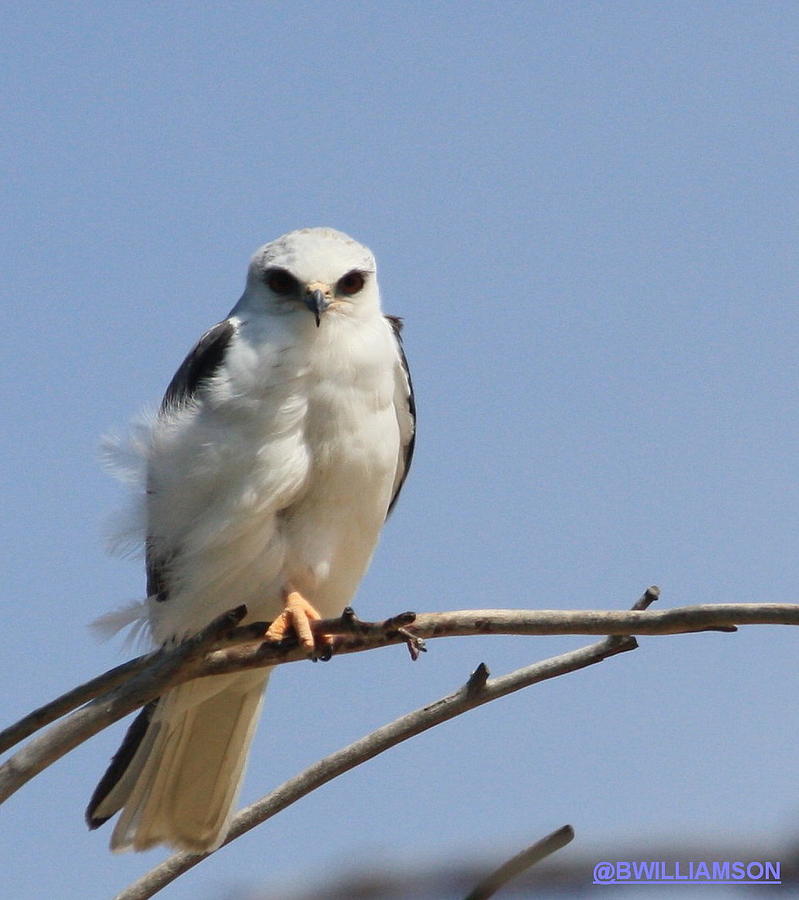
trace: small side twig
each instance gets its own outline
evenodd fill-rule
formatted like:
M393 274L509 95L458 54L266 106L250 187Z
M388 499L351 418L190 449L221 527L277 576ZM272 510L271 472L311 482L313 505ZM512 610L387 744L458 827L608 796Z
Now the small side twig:
M466 685L466 689L468 696L475 696L484 690L490 673L488 667L482 661L472 673L469 678Z
M422 652L427 652L427 648L424 640L411 632L407 628L401 627L397 629L397 633L405 639L406 645L412 660L416 662Z
M646 610L651 604L659 599L661 591L659 587L653 585L647 588L640 598L635 602L631 608L633 611Z
M487 900L491 897L506 884L543 859L570 843L574 838L574 828L570 825L565 825L530 846L506 862L480 882L464 900Z
M378 623L366 622L359 619L352 608L347 606L339 619L326 620L315 625L315 632L331 635L356 636L373 639L381 637L390 642L398 635L403 638L413 661L417 660L421 652L426 652L425 640L409 631L407 626L412 625L416 618L416 612L403 612ZM338 641L333 644L334 651L344 647L348 650L355 646L352 641Z
M660 595L660 589L656 586L649 586L646 590L632 606L630 611L642 611L647 610L650 605L659 599ZM620 635L610 635L607 639L609 643L613 644L625 640L625 637Z

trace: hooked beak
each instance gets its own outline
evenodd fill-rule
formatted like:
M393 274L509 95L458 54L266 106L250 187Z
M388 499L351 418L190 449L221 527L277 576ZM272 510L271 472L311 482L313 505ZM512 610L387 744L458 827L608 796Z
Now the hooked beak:
M321 315L330 306L330 301L321 289L309 287L306 292L304 301L309 310L313 313L317 327L320 325Z

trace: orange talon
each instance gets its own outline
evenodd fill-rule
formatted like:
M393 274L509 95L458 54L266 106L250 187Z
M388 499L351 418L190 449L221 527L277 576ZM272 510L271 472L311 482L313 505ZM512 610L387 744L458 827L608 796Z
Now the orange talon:
M309 623L319 621L321 617L314 607L297 591L291 590L286 593L284 600L284 609L272 623L266 633L267 640L282 641L290 630L294 632L300 645L311 653L315 653L316 643Z

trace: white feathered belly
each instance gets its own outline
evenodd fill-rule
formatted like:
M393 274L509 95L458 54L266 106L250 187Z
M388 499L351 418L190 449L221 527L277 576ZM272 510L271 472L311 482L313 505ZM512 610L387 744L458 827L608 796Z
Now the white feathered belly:
M283 397L268 396L263 417L251 408L244 414L204 407L174 420L153 444L150 468L154 490L149 499L150 534L170 557L168 600L150 602L151 629L156 642L192 633L226 610L246 603L249 620L272 620L280 611L285 588L298 589L325 617L336 615L349 603L370 560L390 502L399 451L399 434L388 376L367 390L362 386L319 382L307 396L286 390Z

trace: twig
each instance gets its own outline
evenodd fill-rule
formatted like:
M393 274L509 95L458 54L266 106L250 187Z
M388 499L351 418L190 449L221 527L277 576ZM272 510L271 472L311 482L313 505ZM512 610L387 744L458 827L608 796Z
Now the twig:
M380 623L365 622L359 619L352 608L347 606L339 619L316 623L314 629L317 633L346 635L347 634L392 639L398 635L405 641L412 660L416 662L421 652L427 652L424 640L411 632L407 626L412 625L416 618L415 612L403 612ZM336 641L333 646L334 652L341 652L338 648L349 645L346 641Z
M457 692L403 716L314 764L235 816L224 846L273 816L317 788L343 773L408 739L467 711L534 684L590 666L616 654L635 649L638 645L633 637L627 637L617 641L606 640L532 664L495 679L486 680L480 689L475 689L473 676ZM181 852L173 855L120 893L114 900L146 900L179 876L213 854Z
M485 688L490 673L488 667L482 661L472 673L469 678L466 685L466 690L470 697L482 692Z
M649 586L639 599L635 602L631 608L632 611L645 611L654 602L660 598L660 589L656 586ZM624 640L624 636L614 635L608 636L608 641L612 643Z
M574 829L569 825L565 825L532 845L506 862L483 880L469 894L464 900L487 900L506 884L517 877L528 868L570 843L574 837Z
M655 586L649 586L646 590L631 608L634 611L646 610L652 603L659 599L661 593L659 587Z

